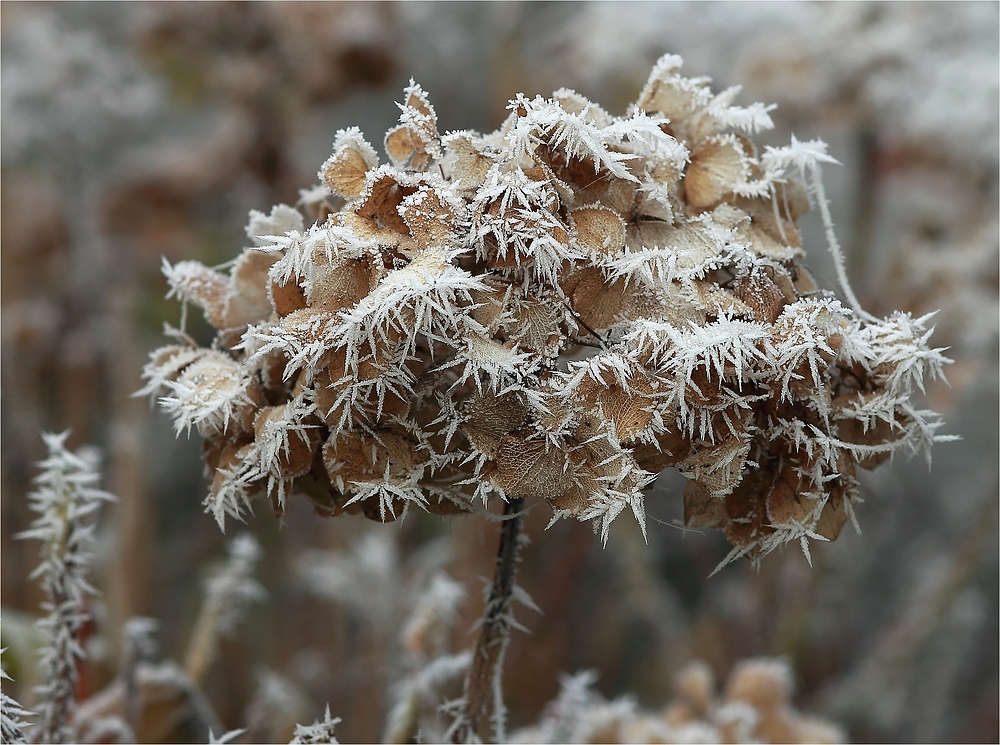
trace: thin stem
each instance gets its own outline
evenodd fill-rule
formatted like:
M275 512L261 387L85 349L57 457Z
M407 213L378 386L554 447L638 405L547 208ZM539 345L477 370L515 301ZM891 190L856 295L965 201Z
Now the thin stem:
M834 262L834 267L842 290L850 306L863 321L874 322L878 320L863 309L853 291L848 278L844 256L834 231L829 205L822 182L819 167L813 163L811 170L813 185L825 231L829 250Z
M473 741L476 737L487 742L488 725L492 724L492 741L504 740L505 711L502 696L502 666L508 643L511 624L510 607L519 553L523 498L514 498L506 502L496 562L496 567L479 634L465 683L465 707L461 723L454 731L452 741L458 743Z

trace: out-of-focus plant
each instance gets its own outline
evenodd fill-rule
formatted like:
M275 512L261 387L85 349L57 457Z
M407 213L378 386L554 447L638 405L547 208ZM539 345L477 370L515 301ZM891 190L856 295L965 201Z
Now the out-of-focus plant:
M0 738L5 743L25 743L26 739L23 731L28 724L25 717L31 717L32 713L25 709L15 700L5 693L0 691ZM0 680L11 680L5 671L0 667Z
M31 577L40 577L46 598L41 607L48 614L36 622L46 637L39 654L43 681L37 690L32 714L5 693L0 701L4 742L130 742L203 741L220 723L199 686L213 659L218 636L229 634L244 615L248 605L263 598L263 588L251 577L261 548L248 533L230 542L228 560L206 580L206 598L187 653L187 670L172 662L153 662L157 647L152 637L158 623L150 618L132 618L124 624L125 649L119 674L107 687L88 696L77 688L88 653L84 640L85 625L92 620L86 601L97 593L88 580L93 551L97 511L114 497L96 487L101 478L94 449L73 452L64 447L69 433L43 436L50 455L38 465L43 470L35 479L36 490L30 494L31 508L39 515L30 528L18 536L42 541L42 562ZM322 723L296 729L296 737L328 737L335 723L328 715ZM216 741L228 742L245 731L232 730ZM5 671L0 670L3 680L10 680ZM305 742L332 740L296 739Z
M844 735L835 725L802 715L790 705L793 688L791 670L785 661L759 657L742 661L730 674L721 697L716 694L714 675L704 662L694 661L679 672L676 683L677 695L661 712L642 711L628 696L608 702L592 688L597 676L590 671L563 678L559 696L549 704L536 724L514 733L509 742L538 743L582 742L624 743L689 742L799 742L828 743L845 742Z
M689 526L721 528L734 547L723 563L745 555L754 562L785 543L835 539L859 502L857 468L872 468L897 453L929 452L941 420L913 398L947 361L929 342L928 318L897 312L882 320L863 311L849 285L818 169L832 160L819 140L758 149L749 136L773 125L765 105L735 106L737 87L715 95L705 80L683 77L680 57L659 60L637 101L619 118L568 88L534 100L518 94L498 131L439 133L436 113L420 85L406 87L400 122L385 134L386 165L356 127L338 132L316 188L303 193L303 213L284 204L250 217L247 248L228 266L212 269L192 260L164 267L174 297L200 307L217 334L210 348L198 347L182 328L168 330L177 343L157 350L145 370L146 388L174 418L177 431L200 431L211 488L204 504L224 529L226 517L241 518L256 500L267 500L280 515L292 494L303 494L324 514L359 513L386 522L418 507L438 514L485 513L495 495L506 505L497 570L466 685L465 709L451 735L460 740L504 731L499 675L509 627L521 510L544 499L558 517L591 520L605 542L613 519L630 508L645 532L644 492L659 472L673 466L686 476L685 519ZM811 201L818 206L846 305L810 279L797 223Z
M103 503L114 498L96 487L100 477L92 450L76 455L65 448L68 432L59 435L44 435L49 456L39 464L43 471L35 478L36 490L29 495L32 510L39 514L29 529L20 534L22 538L42 541L42 561L31 577L40 577L46 598L42 606L48 615L37 624L47 634L48 642L41 659L44 681L38 691L40 698L36 741L54 743L71 740L69 721L73 711L78 662L86 656L78 637L87 620L86 597L96 592L87 579L94 541L94 518Z

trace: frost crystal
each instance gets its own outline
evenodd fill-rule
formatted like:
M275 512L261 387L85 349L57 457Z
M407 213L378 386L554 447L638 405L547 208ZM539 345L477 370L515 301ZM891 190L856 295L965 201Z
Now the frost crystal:
M334 735L334 728L342 719L331 717L328 704L322 721L316 720L311 726L296 725L293 739L290 741L290 745L305 745L311 743L322 743L332 745L337 745L338 741Z
M929 452L942 422L912 401L948 360L929 343L929 319L897 313L883 320L864 312L850 288L831 223L819 167L833 161L822 142L792 140L789 146L758 149L749 136L773 126L768 105L737 106L738 87L714 94L707 80L683 77L679 56L662 57L626 116L614 116L574 91L562 88L550 98L517 96L498 131L441 133L426 91L413 82L405 89L399 124L384 136L385 164L357 127L339 131L312 193L334 195L320 221L309 226L285 205L251 215L248 236L254 241L226 271L186 262L164 267L174 295L202 309L219 334L209 351L184 342L156 351L145 371L147 388L174 417L178 431L198 428L213 482L206 506L222 524L265 496L280 513L290 493L305 495L324 515L355 511L385 522L415 507L440 514L477 511L492 496L548 501L556 516L592 520L605 541L613 519L627 509L645 526L644 495L658 472L674 466L689 479L684 498L688 526L721 528L734 546L731 556L757 560L783 543L834 539L859 503L857 468L871 468L896 453ZM797 222L813 203L819 207L844 302L816 286L802 262L805 254Z

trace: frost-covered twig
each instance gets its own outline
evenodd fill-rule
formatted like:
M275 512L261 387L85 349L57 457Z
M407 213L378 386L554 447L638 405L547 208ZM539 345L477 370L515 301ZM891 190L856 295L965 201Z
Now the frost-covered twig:
M0 740L4 743L25 743L26 739L23 731L29 724L23 718L33 716L33 713L25 709L15 700L0 690ZM0 680L10 681L11 679L1 667L0 670ZM6 650L0 650L1 654Z
M185 664L185 670L192 680L198 683L203 679L216 654L218 638L231 632L240 621L246 609L251 603L260 601L266 596L265 589L251 576L261 553L260 546L251 534L242 534L228 544L229 559L222 569L207 580L205 588L206 597L188 648Z
M401 681L397 688L397 700L388 716L383 741L389 743L405 743L412 742L423 734L419 728L420 707L434 701L442 684L459 677L468 671L472 660L472 653L467 651L457 654L438 657L413 675Z
M120 675L123 680L125 693L125 714L128 723L133 730L138 730L141 719L141 706L137 673L139 664L151 658L156 653L156 643L152 636L159 624L155 619L143 617L133 617L124 624L125 648Z
M505 502L504 513L493 581L486 604L470 667L466 678L464 694L465 706L451 733L452 742L461 743L479 740L486 741L485 732L491 732L493 742L504 741L506 712L503 702L502 685L502 667L512 625L511 602L515 589L515 576L521 544L520 535L523 516L521 512L523 497Z
M69 452L65 446L68 432L42 435L50 454L39 465L43 471L34 480L36 490L29 495L30 508L40 516L18 537L36 539L42 542L42 561L31 577L41 577L46 599L41 606L48 615L38 623L50 640L41 657L44 681L39 687L38 724L33 736L34 741L52 743L65 742L73 737L69 724L78 677L77 664L86 654L77 637L88 618L85 608L86 597L97 592L87 581L94 539L94 520L102 502L115 500L113 496L96 488L100 478L94 451Z

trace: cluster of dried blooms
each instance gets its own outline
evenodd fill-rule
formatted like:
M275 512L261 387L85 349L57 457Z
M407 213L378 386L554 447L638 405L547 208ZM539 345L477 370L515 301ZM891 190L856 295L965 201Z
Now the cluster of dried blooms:
M777 659L760 658L741 661L731 673L721 696L717 695L713 672L704 662L695 661L681 670L676 682L677 698L660 712L641 711L629 697L608 701L591 688L597 677L592 671L564 678L560 695L547 706L537 724L514 733L511 742L557 743L562 742L587 743L729 743L752 742L777 743L844 743L844 733L837 727L825 721L801 715L790 703L793 690L791 670L785 662Z
M150 393L174 416L178 432L198 428L212 482L206 505L222 527L226 516L240 517L256 497L268 498L279 513L290 493L303 493L327 514L358 512L383 521L404 514L411 504L441 514L478 511L491 495L547 501L558 517L593 520L606 540L611 521L628 507L644 526L643 492L664 468L677 467L688 479L684 515L689 526L724 529L736 556L760 557L790 540L835 539L858 501L857 469L873 467L897 452L916 453L936 441L937 415L914 407L911 396L948 361L928 344L927 319L897 313L879 320L861 310L837 262L846 305L817 288L806 269L797 221L810 207L810 192L821 209L831 250L839 257L818 166L831 159L819 141L759 150L747 135L772 126L767 106L735 106L736 88L714 95L706 81L680 75L681 58L667 55L658 62L636 103L620 118L567 88L548 98L517 96L501 129L486 135L464 130L440 136L435 112L419 85L408 86L399 124L385 135L386 164L356 128L340 131L319 174L323 184L302 194L313 223L288 205L252 215L246 232L253 242L226 271L189 261L163 267L175 297L200 307L218 334L209 349L174 330L177 343L157 350L144 371Z

